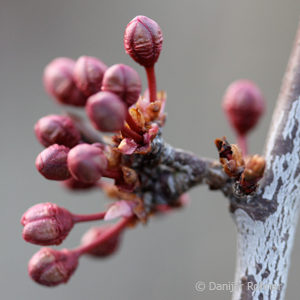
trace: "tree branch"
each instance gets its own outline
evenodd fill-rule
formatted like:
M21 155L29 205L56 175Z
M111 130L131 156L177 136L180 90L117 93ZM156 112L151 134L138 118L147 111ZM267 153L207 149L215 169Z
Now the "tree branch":
M300 116L300 25L283 83L276 108L273 117L265 152L267 168L259 190L255 198L243 199L239 202L235 198L231 199L233 217L236 223L238 232L237 243L237 261L235 283L241 283L234 292L233 299L238 300L264 299L275 300L284 299L291 253L299 211L300 189L300 128L299 124ZM250 289L253 283L259 284L256 290ZM255 208L250 214L250 207Z
M179 149L174 148L170 145L166 144L159 134L152 142L151 152L145 155L124 156L123 163L131 168L135 169L139 175L140 184L136 191L139 196L143 198L145 205L150 208L158 204L176 205L178 200L181 195L195 186L204 183L208 185L211 190L221 190L224 194L229 195L232 185L232 181L225 173L222 166L218 161L210 159L198 157L192 153Z

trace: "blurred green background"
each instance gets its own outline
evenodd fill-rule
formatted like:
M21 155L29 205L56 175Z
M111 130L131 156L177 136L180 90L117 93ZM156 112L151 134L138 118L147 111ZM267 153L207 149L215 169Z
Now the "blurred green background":
M74 195L65 191L57 183L44 180L35 169L34 161L41 148L33 135L33 124L43 115L61 112L60 108L45 94L41 79L44 66L56 56L68 56L75 59L81 55L94 55L109 65L122 62L133 66L141 75L145 86L145 75L143 69L132 61L125 53L122 39L125 26L136 15L143 14L155 19L160 25L164 34L163 50L157 67L158 87L168 92L168 121L164 131L164 138L175 146L191 150L199 155L217 157L217 153L213 142L215 138L225 135L233 142L234 138L220 107L223 92L229 83L238 78L248 78L256 82L261 88L267 101L267 114L250 138L250 149L253 153L262 151L269 124L298 23L300 8L300 2L296 0L251 0L246 1L228 0L194 1L162 0L109 0L54 0L50 1L34 0L0 0L0 84L1 178L0 183L1 205L0 290L2 299L74 299L134 299L203 299L208 300L231 299L230 292L213 291L197 292L194 287L197 281L224 283L233 282L235 263L235 226L228 212L228 202L219 192L208 192L207 187L197 187L190 193L192 200L190 207L163 218L150 220L147 226L142 226L127 232L120 252L110 259L102 261L83 258L77 271L67 285L51 289L36 285L27 277L27 261L39 248L25 243L21 237L20 217L27 208L39 202L55 202L77 213L90 213L100 210L108 201L99 191ZM297 300L300 272L300 231L297 232L286 300ZM62 247L75 247L89 225L76 226Z

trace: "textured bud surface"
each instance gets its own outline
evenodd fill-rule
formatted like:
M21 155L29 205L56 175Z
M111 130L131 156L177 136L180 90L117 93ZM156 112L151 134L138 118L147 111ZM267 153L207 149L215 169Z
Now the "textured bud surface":
M73 78L74 72L75 62L68 58L58 58L55 59L47 65L44 71L44 85L47 92L52 96L59 102L64 104L76 106L84 106L86 102L86 98L78 88L75 84L74 77Z
M91 255L99 257L106 257L116 252L119 247L120 241L120 233L119 233L112 236L106 241L102 243L91 251L88 253ZM106 226L98 227L93 227L88 230L83 236L81 241L83 245L86 245L91 243L96 240L100 237L108 230L111 228L111 224Z
M40 143L46 147L55 144L64 145L71 148L80 142L80 133L77 128L76 128L72 119L66 116L54 115L49 115L42 118L36 123L34 128L36 136Z
M122 64L117 64L112 66L105 72L103 80L103 85L102 90L105 91L112 92L116 94L129 106L135 104L138 99L141 92L141 80L137 72L132 68L126 65Z
M38 283L47 286L54 286L58 285L62 283L66 283L76 269L78 264L78 256L70 251L64 249L60 251L55 250L50 248L42 248L33 256L29 262L28 267L28 272L31 278Z
M44 150L37 156L35 164L38 171L46 178L50 180L66 180L71 176L68 169L67 164L67 159L69 148L65 147L66 146L54 144Z
M145 16L136 16L127 26L124 35L124 46L127 53L138 63L146 67L152 67L158 59L162 48L163 39L162 32L158 24L153 20Z
M263 97L260 91L256 85L252 82L248 80L239 80L234 82L228 87L223 100L223 108L228 118L230 123L235 129L239 134L243 135L253 128L257 123L260 117L264 111L265 106Z
M265 169L265 165L266 163L264 158L258 155L254 155L249 158L246 164L245 170L243 174L245 180L248 181L254 180L262 178Z
M106 71L107 67L103 62L98 59L94 57L86 56L81 56L77 61L75 66L74 75L75 81L77 86L86 96L90 96L100 91L101 89L104 72Z
M51 203L40 203L28 209L23 215L20 223L24 226L23 231L23 237L26 241L34 244L43 245L57 245L61 243L66 237L74 225L71 213L65 209L60 207L55 204Z
M113 93L109 92L101 92L94 95L89 98L87 103L86 110L88 116L95 128L101 131L106 132L113 132L121 130L123 128L127 113L127 109L125 104L123 102L118 96Z
M86 144L80 144L71 149L68 156L68 166L71 173L74 178L79 181L86 183L93 183L99 180L106 169L108 164L107 159L102 150L98 147L92 145Z

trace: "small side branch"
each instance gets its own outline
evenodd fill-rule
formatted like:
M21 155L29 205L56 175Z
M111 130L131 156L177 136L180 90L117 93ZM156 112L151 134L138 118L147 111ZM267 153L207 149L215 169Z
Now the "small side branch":
M178 200L181 195L189 190L193 187L200 184L207 184L211 190L220 190L227 195L231 194L232 181L225 173L221 165L218 161L210 159L198 157L194 154L183 150L174 148L164 142L159 134L154 140L152 144L152 149L150 153L146 155L137 155L133 157L125 157L124 161L127 165L136 170L140 178L140 185L136 192L144 201L146 206L150 207L159 204L176 205Z
M208 185L210 189L214 190L218 189L224 191L222 192L228 193L228 188L230 180L228 176L224 173L222 165L218 161L206 158L197 157L196 155L190 152L179 149L174 148L167 144L163 144L163 150L161 156L161 164L166 165L174 169L179 172L188 174L190 188L195 185L204 183Z

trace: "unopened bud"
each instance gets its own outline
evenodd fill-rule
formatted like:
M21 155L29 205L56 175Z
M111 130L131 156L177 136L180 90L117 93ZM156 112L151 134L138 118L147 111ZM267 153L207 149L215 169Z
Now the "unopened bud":
M265 159L262 157L258 155L254 155L254 156L249 157L244 171L241 175L241 177L239 183L239 187L240 191L247 195L253 193L257 188L259 180L263 177L264 172L265 168Z
M75 179L82 182L87 183L94 183L99 180L102 176L103 172L106 170L108 162L106 157L102 150L98 147L92 145L86 144L80 144L71 149L69 153L67 161L68 161L68 165L70 172Z
M67 164L67 159L69 148L65 147L66 146L54 144L41 152L37 157L35 163L37 170L46 178L50 180L66 180L71 176L68 169Z
M23 215L20 223L24 226L23 231L23 237L26 241L34 244L43 245L59 245L67 236L74 225L71 213L67 210L53 203L40 203L28 209Z
M76 269L78 264L78 258L77 254L66 249L60 251L49 248L41 248L30 260L28 266L28 272L31 278L36 282L42 285L49 286L56 286L62 283L66 283L72 275Z
M113 93L109 92L101 92L89 97L86 108L86 112L94 127L99 130L105 132L113 132L121 130L123 128L127 113L127 108L123 101L119 97Z
M84 106L86 102L86 98L83 94L77 87L74 80L74 72L75 62L68 58L59 58L55 59L47 65L44 71L44 85L47 92L52 96L59 102L65 104L75 106Z
M248 181L257 180L261 179L264 173L265 167L265 159L262 157L258 155L253 155L255 156L250 157L247 162L246 165L243 175L244 180Z
M77 61L75 66L74 75L75 81L78 88L88 97L100 91L101 89L104 72L106 71L107 67L103 62L96 58L87 56L81 56Z
M63 145L71 148L79 143L80 139L80 133L77 128L76 128L72 119L66 116L54 115L49 115L42 118L36 123L34 128L36 136L40 143L46 147L55 144Z
M218 150L219 154L220 163L222 164L225 172L228 176L238 178L243 170L244 170L244 165L245 165L241 150L237 145L233 144L228 144L230 143L226 140L226 136L221 139L217 139L215 140L215 144Z
M119 247L121 235L122 234L118 233L111 236L111 237L89 252L89 254L98 257L106 257L110 255L115 253ZM83 236L81 241L83 245L87 245L98 239L108 230L110 230L112 225L106 225L108 226L97 227L93 227L86 232Z
M162 48L163 38L161 29L157 23L153 20L145 16L136 16L127 26L124 35L124 46L127 53L138 63L145 67L149 67L153 66L158 59Z
M244 135L253 128L254 128L263 112L265 106L263 97L258 87L252 82L248 80L239 80L234 82L228 87L223 100L223 108L228 118L231 125L232 125L239 135Z
M126 65L122 64L116 64L107 69L104 75L103 82L102 90L105 91L112 92L116 94L129 106L135 104L138 99L141 92L141 80L137 72L132 68Z

